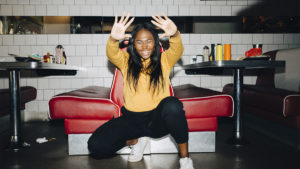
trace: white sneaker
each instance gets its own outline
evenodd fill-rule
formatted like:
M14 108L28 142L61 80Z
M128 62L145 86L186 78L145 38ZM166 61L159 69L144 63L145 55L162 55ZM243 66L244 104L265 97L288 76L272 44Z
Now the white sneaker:
M191 158L187 157L183 158L180 158L179 162L180 164L180 169L194 169L193 164L193 162Z
M146 148L149 138L147 137L143 137L139 138L137 143L136 144L132 146L130 154L128 158L128 161L131 162L137 162L141 160L142 160L145 148Z

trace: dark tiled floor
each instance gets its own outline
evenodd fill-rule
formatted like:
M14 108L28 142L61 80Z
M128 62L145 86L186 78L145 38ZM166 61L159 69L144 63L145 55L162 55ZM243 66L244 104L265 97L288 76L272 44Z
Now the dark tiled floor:
M8 140L8 132L0 134L0 168L3 169L127 169L179 169L178 154L160 154L146 155L143 161L136 163L126 163L127 155L119 156L109 159L96 160L88 156L67 156L67 140L63 130L63 124L60 122L50 123L44 122L25 123L23 132L26 141L32 146L17 153L4 150ZM195 169L300 169L300 152L262 135L250 129L245 128L245 134L250 143L246 146L237 148L226 144L225 142L231 134L231 126L230 121L226 120L219 123L219 129L217 133L216 148L216 153L195 153L191 154L194 164ZM56 138L56 140L42 144L37 144L34 139L42 137Z

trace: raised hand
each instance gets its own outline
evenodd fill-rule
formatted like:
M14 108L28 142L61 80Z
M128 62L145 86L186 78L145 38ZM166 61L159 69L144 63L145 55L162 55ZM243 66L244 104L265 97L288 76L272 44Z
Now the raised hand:
M160 35L160 38L173 36L177 31L177 27L172 20L171 20L164 14L163 13L164 18L160 17L162 16L155 15L157 16L153 16L151 17L155 20L151 20L152 23L157 26L161 28L164 32L164 33Z
M130 14L129 12L125 18L125 13L124 11L121 18L118 22L118 17L116 14L115 19L111 32L111 35L109 36L115 40L124 40L125 38L129 38L132 36L129 34L125 34L126 29L127 29L134 20L134 18L131 18L128 22L129 16L130 18Z

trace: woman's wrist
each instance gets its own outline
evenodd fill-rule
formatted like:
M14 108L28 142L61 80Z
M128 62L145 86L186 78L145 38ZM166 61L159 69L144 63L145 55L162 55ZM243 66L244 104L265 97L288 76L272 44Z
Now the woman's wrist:
M114 38L110 35L110 37L109 38L113 41L115 42L120 41Z
M180 33L178 32L180 31L176 30L175 34L174 34L170 37L175 37Z

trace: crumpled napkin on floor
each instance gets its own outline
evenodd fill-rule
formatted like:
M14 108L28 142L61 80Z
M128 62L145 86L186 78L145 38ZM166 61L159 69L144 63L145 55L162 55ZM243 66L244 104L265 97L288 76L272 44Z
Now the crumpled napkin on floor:
M47 140L46 137L42 137L44 138L38 138L37 137L36 142L40 144L43 143L48 142L48 138Z
M52 138L46 139L46 137L42 137L44 138L38 138L37 137L36 142L40 144L50 141L56 140L56 138Z

